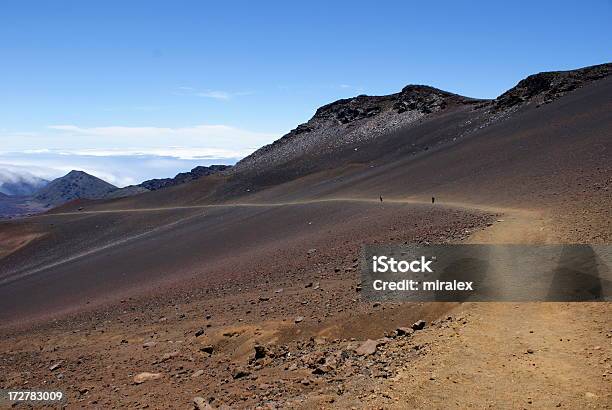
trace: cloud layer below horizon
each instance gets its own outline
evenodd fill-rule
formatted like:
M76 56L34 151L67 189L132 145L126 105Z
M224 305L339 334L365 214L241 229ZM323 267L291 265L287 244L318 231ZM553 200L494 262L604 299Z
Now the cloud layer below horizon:
M233 164L258 148L275 140L277 135L249 131L225 125L198 125L186 127L131 127L119 126L97 127L81 127L74 125L51 125L42 132L14 133L0 133L0 168L15 173L31 175L47 179L54 179L74 169L82 170L118 186L136 184L151 178L173 177L176 173L188 170L198 165Z

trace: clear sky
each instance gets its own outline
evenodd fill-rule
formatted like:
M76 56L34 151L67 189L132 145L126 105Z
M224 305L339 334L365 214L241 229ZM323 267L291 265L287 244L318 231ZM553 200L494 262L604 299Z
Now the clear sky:
M7 0L0 2L0 168L6 172L28 172L47 177L57 177L73 168L83 169L120 185L139 182L145 178L169 176L198 164L230 163L309 119L319 105L359 94L385 94L395 92L410 83L425 84L472 97L495 97L527 75L541 71L569 69L612 61L612 1L605 1L355 1L117 1Z

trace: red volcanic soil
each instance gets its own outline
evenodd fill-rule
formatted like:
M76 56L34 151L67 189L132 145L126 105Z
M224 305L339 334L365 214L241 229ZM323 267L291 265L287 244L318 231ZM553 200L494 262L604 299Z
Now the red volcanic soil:
M304 151L304 157L250 174L240 170L129 198L68 204L43 215L0 225L0 385L17 388L49 386L67 391L69 407L186 408L197 396L214 407L393 408L497 407L572 408L610 408L610 304L487 303L374 304L360 299L358 268L363 243L463 242L484 243L609 243L612 238L612 156L612 78L603 78L540 104L513 105L501 111L493 102L466 101L419 117L400 128L328 153ZM413 335L398 334L397 327L409 327L420 318L428 324ZM139 384L133 377L144 371L160 375ZM341 112L343 117L364 113L355 109ZM298 134L282 142L287 151Z

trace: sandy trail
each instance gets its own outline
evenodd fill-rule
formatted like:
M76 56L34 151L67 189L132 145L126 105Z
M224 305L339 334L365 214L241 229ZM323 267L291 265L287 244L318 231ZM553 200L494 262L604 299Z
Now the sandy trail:
M400 408L559 408L612 408L612 364L610 354L609 303L465 303L452 313L463 323L452 322L447 326L418 334L413 342L427 345L429 350L424 358L410 363L396 378L381 383L370 397L367 407L379 405ZM504 210L503 220L489 228L474 234L469 243L509 243L536 244L549 242L550 225L543 213L517 210L510 212Z
M380 199L363 198L355 197L333 197L329 198L324 198L294 201L272 202L234 202L214 204L209 204L182 206L153 207L147 208L128 208L96 210L87 210L41 214L32 218L42 218L52 216L71 216L87 214L103 214L141 212L154 212L184 210L201 209L229 208L238 207L277 207L338 202L379 203ZM487 205L453 201L449 201L442 202L438 201L434 206L438 206L465 209L474 209L482 211L495 212L508 212L524 217L528 215L534 215L537 213L513 208L505 208ZM428 204L431 202L411 197L406 198L385 198L382 204Z

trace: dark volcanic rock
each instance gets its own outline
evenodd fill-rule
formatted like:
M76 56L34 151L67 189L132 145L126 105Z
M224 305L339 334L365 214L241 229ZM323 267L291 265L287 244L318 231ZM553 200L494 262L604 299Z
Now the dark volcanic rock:
M401 113L409 110L418 111L424 114L427 114L445 109L450 101L458 103L464 102L465 98L431 87L419 85L409 85L403 89L398 95L397 100L394 104L393 108L399 113Z
M306 124L302 124L291 133L298 134L316 129L310 125L312 121L330 119L342 124L346 124L376 116L387 110L391 109L399 114L408 111L415 111L425 114L431 113L445 108L449 102L464 103L472 100L471 99L427 86L419 85L407 85L401 92L385 96L372 96L362 95L352 98L339 100L321 107L316 112L313 118Z
M237 367L232 373L233 380L234 379L239 379L250 375L252 373L246 369L242 367Z
M533 101L539 104L548 103L562 96L571 91L589 83L608 76L612 71L612 64L605 64L588 67L582 69L567 71L545 72L531 75L520 81L517 85L500 96L495 101L495 109L501 109L512 107L524 103Z
M422 330L426 326L426 322L422 320L419 320L413 324L412 327L413 330Z
M164 188L181 184L198 179L202 177L224 171L232 167L228 165L213 165L209 166L198 166L194 168L189 172L178 173L174 178L154 179L145 181L137 186L153 191Z
M255 352L254 359L257 360L265 358L268 354L268 351L266 347L261 345L255 345L254 348Z
M149 192L149 190L143 187L134 185L121 188L111 192L104 197L106 199L115 199L127 197L137 195L142 193Z

